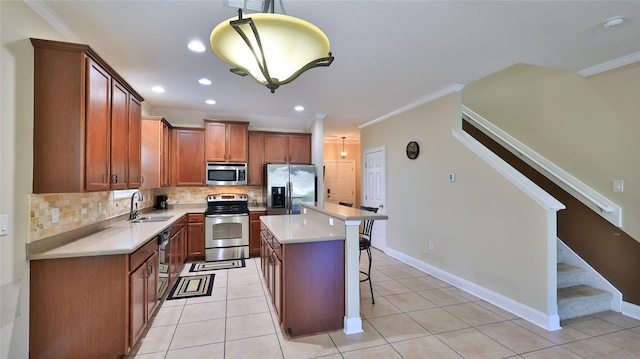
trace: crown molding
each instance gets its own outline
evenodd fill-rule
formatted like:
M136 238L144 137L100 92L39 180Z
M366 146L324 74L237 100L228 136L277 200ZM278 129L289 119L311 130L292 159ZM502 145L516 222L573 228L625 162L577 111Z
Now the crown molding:
M385 120L389 118L412 109L419 106L435 100L444 96L457 92L461 91L464 87L464 85L459 84L455 84L435 92L420 99L395 110L389 113L363 124L358 126L359 129L365 128L374 124Z
M591 76L607 71L640 61L640 51L632 54L615 59L576 72L583 77L587 77Z
M24 0L25 3L30 7L48 23L55 29L67 40L71 42L78 43L82 43L81 39L77 36L59 16L47 5L41 0Z

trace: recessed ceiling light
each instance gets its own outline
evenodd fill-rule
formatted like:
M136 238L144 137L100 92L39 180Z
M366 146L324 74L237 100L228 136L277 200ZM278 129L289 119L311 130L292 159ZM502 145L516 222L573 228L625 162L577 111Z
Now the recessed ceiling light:
M212 83L212 81L206 78L202 78L198 80L199 83L203 85L211 85Z
M195 40L197 41L193 41L188 44L188 48L192 51L197 52L204 52L206 49L202 42Z
M621 25L624 21L624 17L620 16L616 16L618 17L614 17L607 20L603 23L604 27L607 28L616 26Z
M153 88L152 86L152 91L153 91L157 93L164 93L165 91L165 89L163 87L159 86L154 86Z
M300 105L294 107L296 108L293 108L297 111L303 111L304 109L304 107L302 106L298 106Z
M211 99L209 99L205 101L207 104L212 105L216 104L216 101Z

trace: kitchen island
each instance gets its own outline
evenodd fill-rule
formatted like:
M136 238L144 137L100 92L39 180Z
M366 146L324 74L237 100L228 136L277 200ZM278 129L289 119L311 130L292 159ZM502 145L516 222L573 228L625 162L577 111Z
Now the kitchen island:
M269 253L261 252L263 270L277 312L285 314L279 314L281 322L286 331L287 297L293 298L303 293L296 293L296 287L282 287L283 279L282 273L287 270L286 261L294 256L287 257L287 248L293 248L292 244L305 244L314 250L300 252L305 257L295 259L308 266L304 270L311 273L324 272L322 278L334 284L329 294L325 288L314 294L324 300L330 300L333 304L337 299L344 303L337 308L333 308L330 314L320 320L329 320L332 324L321 328L315 333L343 328L344 334L353 334L362 332L362 322L359 311L360 302L359 283L359 225L364 219L386 220L388 216L334 204L302 203L302 211L301 215L265 216L261 217L263 231L261 241L267 242L261 246ZM306 303L304 313L319 312L313 303ZM336 315L342 316L342 324L336 326ZM306 331L303 335L313 334L313 331ZM284 247L284 255L277 254ZM331 276L330 280L326 279L327 274ZM279 264L281 269L275 269ZM313 286L306 289L313 290Z

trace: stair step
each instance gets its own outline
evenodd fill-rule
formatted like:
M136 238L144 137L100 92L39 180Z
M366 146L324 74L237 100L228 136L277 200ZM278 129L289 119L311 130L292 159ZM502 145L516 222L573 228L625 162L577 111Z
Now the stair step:
M586 271L584 269L577 267L561 263L557 263L557 288L559 289L582 285L584 284L585 276Z
M557 295L558 313L560 320L564 320L593 314L610 310L610 302L614 295L609 292L583 285L565 288L558 289Z

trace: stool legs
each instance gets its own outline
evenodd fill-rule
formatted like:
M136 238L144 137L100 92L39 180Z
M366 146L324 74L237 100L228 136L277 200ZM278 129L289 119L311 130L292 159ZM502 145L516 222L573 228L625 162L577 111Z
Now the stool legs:
M367 246L365 249L367 253L369 262L368 265L368 272L361 271L359 272L363 274L367 277L364 279L360 280L360 282L368 281L370 286L371 296L372 300L372 304L375 304L375 302L373 294L372 283L370 277L371 268L372 262L372 255L371 253L370 246ZM362 249L360 252L361 253Z

